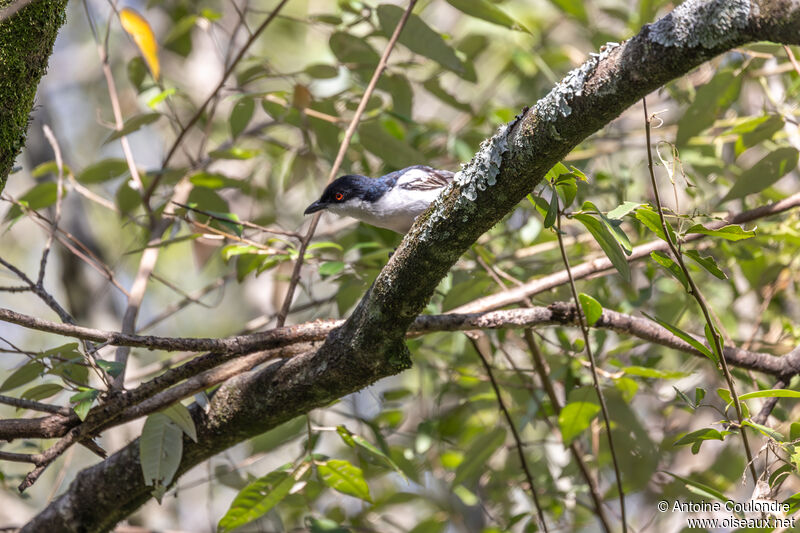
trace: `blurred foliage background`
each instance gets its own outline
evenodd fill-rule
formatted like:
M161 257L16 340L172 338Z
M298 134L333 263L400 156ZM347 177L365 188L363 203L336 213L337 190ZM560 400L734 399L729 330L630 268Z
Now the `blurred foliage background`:
M54 218L57 166L41 126L51 126L66 163L60 227L82 246L79 254L56 242L44 284L80 323L117 331L128 299L118 287L130 288L149 236L148 216L121 146L100 51L105 48L131 152L145 189L158 179L151 202L157 213L165 208L181 178L188 175L191 189L185 203L201 211L178 209L160 245L160 255L137 321L137 332L173 336L222 336L274 327L305 222L302 210L320 194L349 120L406 4L352 1L291 0L237 64L232 60L276 2L241 0L114 2L72 2L39 94L25 149L3 195L2 258L34 277L50 230L32 211ZM312 468L299 488L242 531L535 531L538 524L512 437L476 348L464 334L447 332L410 339L414 368L229 450L179 479L160 504L151 500L129 523L155 529L214 530L238 492L256 478L274 489L276 469L312 451L346 466L357 488L343 489ZM665 0L515 0L501 1L431 0L418 2L345 156L341 172L376 176L417 163L456 171L495 129L548 92L558 80L606 43L622 41L675 6ZM649 97L657 180L676 232L786 197L798 188L798 72L784 47L760 43L718 57ZM697 498L698 487L712 488L739 502L749 498L753 487L740 482L746 463L740 438L713 439L694 449L674 443L684 435L707 427L723 431L725 383L710 361L606 330L592 330L590 340L598 359L632 525L636 530L677 531L685 524L680 513L657 513L656 501ZM591 531L599 528L584 479L564 444L565 430L582 445L584 462L596 475L613 524L620 510L605 432L596 410L559 417L537 376L522 331L498 330L485 335L485 353L517 428L548 523L553 530ZM754 237L739 242L712 237L691 246L714 258L724 280L693 263L690 269L733 346L781 355L793 349L800 338L797 263L800 234L796 211L758 221ZM574 150L566 159L576 196L561 222L572 265L607 255L574 213L607 213L630 201L626 215L605 218L635 246L658 237L635 215L651 200L643 112L637 105ZM564 268L557 242L531 198L480 239L442 282L427 311L439 313ZM325 214L308 256L288 323L347 316L401 240L394 233ZM613 269L576 283L606 309L652 316L702 336L704 321L690 295L654 259L632 262L629 280ZM49 366L14 374L36 354L64 344L59 338L0 323L3 375L2 394L66 404L77 384ZM565 403L595 402L579 329L545 326L534 331L558 397ZM20 525L95 458L80 448L69 453L21 498L15 491L26 466L3 462L0 525ZM788 435L796 413L791 398L774 409L767 425L787 438L751 433L759 470L791 466L773 484L780 501L799 491ZM125 6L137 10L155 33L160 80L153 79L153 62L121 26L118 11ZM133 349L127 380L135 384L177 361L174 355ZM28 293L1 292L2 306L51 319L53 313ZM231 75L162 169L174 140L232 64ZM105 433L100 442L111 451L141 433L142 420ZM773 387L768 377L734 370L740 393ZM572 299L568 285L531 297L535 306ZM208 215L250 221L277 232L246 228ZM42 444L19 440L2 449L28 452ZM0 268L0 286L20 284L13 272ZM5 418L34 415L3 406ZM549 184L533 194L549 202ZM77 344L60 352L79 357Z

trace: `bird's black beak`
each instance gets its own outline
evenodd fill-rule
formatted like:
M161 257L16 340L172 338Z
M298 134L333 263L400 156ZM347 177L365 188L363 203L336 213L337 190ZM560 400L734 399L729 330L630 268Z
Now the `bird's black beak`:
M308 215L322 210L326 208L327 206L319 201L316 201L312 203L312 204L308 206L304 212L304 215Z

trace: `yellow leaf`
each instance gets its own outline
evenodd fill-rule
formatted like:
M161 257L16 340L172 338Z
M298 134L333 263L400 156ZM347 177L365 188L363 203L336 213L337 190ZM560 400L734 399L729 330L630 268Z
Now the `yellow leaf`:
M158 56L158 46L153 32L149 24L142 16L132 9L128 8L123 8L120 13L120 19L122 27L128 34L132 36L147 64L155 81L159 80L160 66Z

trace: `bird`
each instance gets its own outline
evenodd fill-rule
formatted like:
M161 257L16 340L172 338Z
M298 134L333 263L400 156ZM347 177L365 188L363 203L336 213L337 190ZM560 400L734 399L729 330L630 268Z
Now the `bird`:
M415 165L398 170L377 178L353 174L341 176L327 186L320 198L305 209L304 216L323 210L327 210L335 214L354 218L374 226L388 229L404 235L409 231L415 220L452 181L455 174L450 171L437 169L424 165Z

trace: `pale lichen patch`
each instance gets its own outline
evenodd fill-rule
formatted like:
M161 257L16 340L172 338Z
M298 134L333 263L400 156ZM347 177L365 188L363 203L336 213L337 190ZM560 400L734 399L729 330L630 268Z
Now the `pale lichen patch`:
M695 47L699 45L705 48L712 49L730 40L747 26L751 7L749 0L687 0L677 7L669 14L650 26L649 39L665 47Z
M509 149L508 140L509 133L519 117L508 123L501 125L492 137L483 141L479 150L468 164L462 165L462 169L456 173L452 183L434 200L432 212L426 219L418 237L425 242L431 237L431 229L435 222L444 218L445 200L455 187L461 190L456 201L456 208L463 213L468 213L477 210L475 202L479 193L496 184L502 162L503 156ZM461 219L466 219L466 214Z
M600 52L590 54L590 58L580 66L571 71L543 98L536 103L535 110L538 116L547 122L551 123L562 117L570 115L572 111L570 103L575 97L583 94L584 85L599 63L607 57L613 49L618 47L619 43L609 42L602 47ZM558 136L558 131L551 132Z

